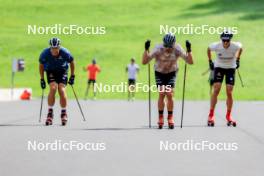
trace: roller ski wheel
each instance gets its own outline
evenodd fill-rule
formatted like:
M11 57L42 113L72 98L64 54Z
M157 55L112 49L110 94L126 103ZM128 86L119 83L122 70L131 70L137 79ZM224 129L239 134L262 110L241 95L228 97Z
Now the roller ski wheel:
M159 117L158 125L158 129L162 129L164 124L164 118L163 117Z
M174 129L174 125L175 124L171 123L168 125L169 129Z
M214 121L215 117L214 116L209 114L208 118L208 122L207 123L208 127L214 127L215 125L215 119Z
M213 120L208 120L208 124L207 122L208 127L214 127L215 123Z
M235 121L231 120L227 122L227 126L231 126L236 127L237 125Z
M48 117L45 123L46 126L49 126L53 124L53 118Z
M61 122L62 126L66 126L68 119L67 115L68 114L65 113L61 114Z
M172 116L170 117L168 117L168 125L169 129L174 129L174 121Z
M49 126L53 124L53 114L49 113L45 123L46 126Z

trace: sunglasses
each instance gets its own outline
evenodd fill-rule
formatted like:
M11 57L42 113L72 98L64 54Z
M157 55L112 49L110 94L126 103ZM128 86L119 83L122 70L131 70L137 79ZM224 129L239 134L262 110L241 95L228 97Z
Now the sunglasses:
M230 40L223 39L222 42L228 42L229 44Z
M173 46L164 44L163 46L166 48L173 48Z

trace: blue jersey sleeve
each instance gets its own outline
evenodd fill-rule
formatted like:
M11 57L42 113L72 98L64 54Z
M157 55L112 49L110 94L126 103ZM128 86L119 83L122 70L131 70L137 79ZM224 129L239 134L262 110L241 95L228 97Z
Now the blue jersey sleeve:
M47 54L46 49L44 50L43 51L40 55L39 58L39 63L41 64L45 64L47 61Z
M66 48L62 48L62 50L64 54L64 58L66 58L67 62L70 63L74 60L73 56L72 55Z
M72 55L70 54L72 53L68 53L68 62L71 63L74 59Z

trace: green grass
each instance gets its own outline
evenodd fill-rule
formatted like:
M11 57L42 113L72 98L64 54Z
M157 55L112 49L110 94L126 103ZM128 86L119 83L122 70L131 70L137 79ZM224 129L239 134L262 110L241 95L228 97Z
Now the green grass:
M226 0L221 1L211 0L192 0L186 1L182 0L157 0L153 1L141 0L125 0L107 0L99 1L93 0L85 1L75 0L53 1L49 0L45 1L38 0L34 1L26 0L20 1L0 0L0 16L1 20L0 35L0 87L9 87L11 80L11 62L14 57L25 57L26 65L25 72L16 74L15 81L15 87L33 87L33 96L40 97L40 92L38 68L38 57L43 48L47 47L48 40L54 35L27 35L27 24L45 25L62 24L62 25L77 24L82 26L97 25L106 26L106 35L97 36L85 35L57 35L62 41L63 45L71 51L77 62L76 75L76 89L79 95L83 96L86 86L86 74L81 68L90 62L92 58L96 57L102 69L102 73L98 77L98 82L116 84L126 80L124 69L132 56L136 57L141 69L138 79L139 82L147 83L147 67L140 64L144 42L149 37L152 41L152 47L161 41L162 35L159 34L159 24L165 24L179 26L184 26L189 23L198 26L205 24L216 26L237 26L240 33L233 38L243 43L244 50L241 60L241 71L246 87L242 89L237 78L235 90L235 98L242 100L264 100L264 87L263 70L264 60L261 53L264 49L264 35L263 31L264 19L264 6L262 0L240 0L230 3ZM218 40L218 35L183 35L177 35L177 41L184 46L184 42L187 38L192 42L195 65L188 67L186 99L208 99L209 87L207 81L207 76L200 76L208 67L206 49L210 43ZM182 93L183 62L180 60L180 70L178 75L175 98L180 99ZM118 93L110 94L98 94L99 99L119 99L126 98L126 94ZM147 98L147 93L139 92L136 97L142 99ZM225 94L223 90L219 98L225 99ZM73 93L68 89L68 93L71 98ZM151 83L155 83L153 74Z

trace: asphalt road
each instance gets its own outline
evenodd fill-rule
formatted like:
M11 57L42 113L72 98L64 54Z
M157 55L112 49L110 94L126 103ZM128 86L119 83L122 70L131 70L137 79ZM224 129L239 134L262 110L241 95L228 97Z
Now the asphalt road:
M69 122L66 127L60 126L59 114L60 110L56 103L54 125L47 127L43 125L47 109L45 104L43 111L43 120L41 124L38 123L39 108L40 100L34 100L29 102L0 102L0 175L7 176L17 175L22 176L36 175L40 176L67 175L116 176L168 176L183 175L208 176L217 175L262 176L264 172L263 166L264 146L264 102L235 102L233 114L239 125L235 128L226 126L225 117L225 102L219 102L216 112L216 127L206 127L208 108L208 102L200 101L192 101L186 102L186 106L183 129L179 128L180 120L180 102L175 103L175 117L176 127L173 131L168 129L158 130L156 125L157 117L156 103L152 102L152 128L148 129L148 104L144 101L127 102L119 100L113 101L81 101L87 121L83 122L76 101L70 101L68 110ZM200 148L190 148L199 144ZM64 148L60 150L58 146L64 146ZM74 144L71 149L69 150L70 144Z

